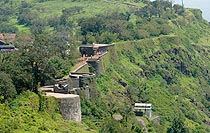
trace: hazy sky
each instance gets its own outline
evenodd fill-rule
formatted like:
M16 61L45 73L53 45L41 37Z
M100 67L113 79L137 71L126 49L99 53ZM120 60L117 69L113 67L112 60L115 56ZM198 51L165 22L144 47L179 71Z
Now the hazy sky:
M184 2L184 6L186 7L197 8L201 9L203 13L203 16L206 20L210 21L210 0L183 0ZM174 0L175 4L176 3L182 4L181 3L182 0L178 0Z

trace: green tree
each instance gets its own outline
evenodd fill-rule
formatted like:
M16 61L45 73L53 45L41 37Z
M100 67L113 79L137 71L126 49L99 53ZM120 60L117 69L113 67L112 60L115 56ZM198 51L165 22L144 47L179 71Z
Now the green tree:
M35 35L34 39L27 41L22 40L20 44L22 45L19 48L21 52L20 53L20 61L22 65L23 71L27 72L31 76L29 81L30 81L31 86L29 87L35 92L37 92L37 88L41 85L45 85L46 81L49 81L55 78L60 78L68 74L69 67L71 66L74 59L74 52L71 52L73 46L69 46L71 45L66 41L62 39L58 39L62 37L63 36L55 37L53 39L53 35L37 34L39 35ZM69 54L68 52L67 50L69 50Z
M54 53L49 51L53 49L50 46L51 41L50 40L47 35L37 35L36 34L35 39L32 43L28 43L21 47L21 49L22 53L21 53L20 57L24 62L22 63L26 64L23 66L24 70L31 74L32 74L31 85L32 83L32 90L37 93L37 89L39 84L43 85L45 81L45 80L50 78L51 70L50 72L51 68L48 62L49 59L53 54Z
M94 17L86 19L84 18L79 21L79 26L81 26L81 35L85 36L84 37L84 39L83 43L86 44L88 41L89 35L93 35L94 37L97 33L100 34L101 34L102 31L105 26L105 24L102 18L100 17Z
M9 99L15 97L16 93L15 87L12 82L12 80L9 75L3 72L0 72L0 102L4 102Z

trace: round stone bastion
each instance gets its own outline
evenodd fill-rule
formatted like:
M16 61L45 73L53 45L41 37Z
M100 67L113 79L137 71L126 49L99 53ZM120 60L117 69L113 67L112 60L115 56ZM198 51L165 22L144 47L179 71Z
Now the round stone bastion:
M54 93L46 93L46 96L52 96L56 98L57 100L58 98L58 100L60 111L64 119L66 120L81 121L81 110L80 99L79 95L72 94L68 94Z

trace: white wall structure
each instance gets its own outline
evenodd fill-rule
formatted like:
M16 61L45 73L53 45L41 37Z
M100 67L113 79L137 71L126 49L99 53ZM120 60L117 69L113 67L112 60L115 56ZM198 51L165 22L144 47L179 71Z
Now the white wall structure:
M135 103L134 107L134 111L141 111L146 115L149 117L153 116L152 115L152 104L150 103Z

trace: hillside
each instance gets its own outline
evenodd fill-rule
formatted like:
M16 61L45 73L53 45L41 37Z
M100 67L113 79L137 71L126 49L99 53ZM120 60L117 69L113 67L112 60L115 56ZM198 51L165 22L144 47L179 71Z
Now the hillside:
M96 131L89 131L87 126L81 123L78 123L70 121L65 121L63 120L61 115L58 110L58 104L55 98L46 98L42 97L40 100L39 96L30 92L24 92L24 93L20 95L13 101L9 103L3 104L1 104L0 109L0 115L1 113L0 122L0 132L4 133L10 132L15 133L32 132L30 133L45 132L55 133L62 132L76 132L74 133L80 132L85 133L94 132Z
M104 70L106 71L98 81L99 87L104 94L105 92L105 97L110 96L114 99L118 99L117 101L113 101L117 108L126 108L126 105L120 105L119 101L123 101L127 104L142 101L140 102L152 103L153 107L153 117L158 116L161 124L157 125L151 121L152 128L149 127L152 132L160 132L166 130L163 126L168 126L173 119L179 117L184 119L186 125L190 130L190 132L203 131L209 130L208 120L209 121L208 97L209 87L209 76L208 72L209 68L209 56L205 56L208 52L196 56L196 53L202 49L207 52L210 47L194 46L193 45L191 50L181 44L182 43L177 36L165 36L161 37L133 42L117 43L115 50L112 51L110 56L104 61ZM124 87L120 84L120 80L128 84L128 86ZM163 48L164 42L168 45L167 48ZM163 40L158 43L157 40ZM114 58L110 57L114 55L116 56ZM171 44L167 42L170 40ZM204 74L206 76L200 76ZM111 60L110 65L109 60Z
M2 13L0 14L2 18L1 19L1 24L4 28L1 29L1 32L14 32L23 33L29 33L31 29L36 28L31 25L36 25L40 28L38 32L52 32L52 30L57 28L56 25L60 25L59 28L62 28L62 24L63 26L66 21L74 22L72 24L68 23L66 26L77 30L76 20L83 18L87 18L92 17L96 15L103 14L109 14L110 11L115 12L119 11L124 12L129 9L129 6L140 7L144 5L141 3L137 3L130 1L125 2L121 1L103 0L90 1L76 0L32 0L24 1L18 0L16 1L1 1L1 7ZM32 32L37 32L37 31L32 30ZM7 23L4 23L6 19ZM63 21L61 23L58 21ZM10 28L4 26L6 25ZM57 29L60 30L62 29Z
M0 114L7 114L0 117L1 124L0 129L1 132L25 132L30 131L39 132L100 132L104 133L113 132L144 132L161 133L167 132L171 133L196 132L210 132L210 38L210 27L208 22L202 18L202 12L198 9L186 9L179 5L172 5L171 2L162 0L152 2L141 0L129 0L125 1L117 0L74 0L52 0L6 1L1 1L1 10L6 12L0 12L1 17L0 22L1 28L1 33L17 33L17 42L13 44L18 48L18 51L13 53L1 53L0 62L0 84L0 94L1 110ZM37 94L37 88L50 82L55 79L68 75L70 69L73 69L80 55L77 49L78 46L93 43L113 43L116 45L110 48L108 54L101 58L101 64L102 72L101 76L96 79L96 84L91 85L91 98L88 100L81 96L82 114L83 123L76 123L69 121L64 121L60 116L55 99L44 99ZM133 111L133 107L135 102L152 103L152 118L147 118L146 116L136 117ZM121 115L123 119L118 121L113 118L117 115ZM84 68L83 73L89 69ZM68 49L70 53L66 52Z

